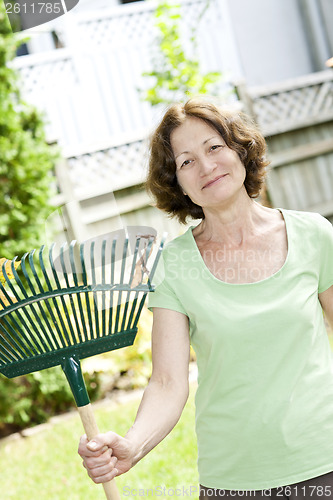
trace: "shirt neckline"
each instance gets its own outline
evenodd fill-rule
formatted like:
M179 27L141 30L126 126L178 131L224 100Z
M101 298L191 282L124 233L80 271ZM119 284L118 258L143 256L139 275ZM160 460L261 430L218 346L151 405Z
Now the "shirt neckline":
M190 239L191 237L191 243L194 247L195 250L198 255L198 260L201 266L204 270L211 278L213 280L226 286L241 287L258 285L266 283L271 280L277 277L283 272L289 261L291 248L290 247L291 242L290 235L290 231L288 217L286 217L286 210L281 208L275 208L279 210L284 220L287 239L287 253L285 261L282 265L276 272L269 276L261 280L252 282L236 283L231 283L221 280L214 275L209 269L205 263L203 258L200 252L194 237L193 232L195 226L191 226L189 229Z

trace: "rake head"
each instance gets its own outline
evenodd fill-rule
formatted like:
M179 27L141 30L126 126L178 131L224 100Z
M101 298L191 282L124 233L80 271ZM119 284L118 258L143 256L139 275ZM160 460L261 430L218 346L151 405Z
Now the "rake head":
M0 373L10 378L61 364L64 369L69 359L79 360L96 354L130 345L134 342L138 322L147 293L153 290L151 282L163 245L163 240L156 253L153 252L154 235L139 235L134 238L134 244L130 248L128 236L110 233L109 237L99 240L92 240L79 245L74 242L61 246L59 255L55 256L55 244L51 246L47 254L43 245L35 258L36 250L22 256L20 268L15 270L16 257L11 263L11 272L15 279L9 279L6 269L6 262L1 266L6 283L0 285Z

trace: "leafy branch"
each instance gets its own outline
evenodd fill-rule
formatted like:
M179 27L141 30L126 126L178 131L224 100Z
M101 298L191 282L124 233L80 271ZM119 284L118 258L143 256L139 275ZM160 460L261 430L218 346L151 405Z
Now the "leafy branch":
M191 28L191 35L188 40L187 49L191 56L187 54L183 44L182 34L183 22L181 12L181 5L170 0L161 0L155 11L155 26L158 31L157 40L157 51L152 58L152 71L146 72L142 75L154 80L153 86L142 92L144 100L150 102L153 106L163 103L169 104L176 101L187 99L192 96L209 93L213 96L217 94L218 85L223 75L219 72L208 72L202 75L198 56L197 33L200 22L209 5L209 0L200 14L194 27Z

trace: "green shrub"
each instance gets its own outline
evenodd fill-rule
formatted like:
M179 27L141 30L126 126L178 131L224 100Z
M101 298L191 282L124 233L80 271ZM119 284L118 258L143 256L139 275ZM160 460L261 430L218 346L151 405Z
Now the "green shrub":
M4 436L16 431L19 431L25 428L46 422L52 416L62 413L75 406L73 397L66 379L59 366L12 379L8 379L0 374L0 392L1 396L0 415L0 436ZM95 373L85 376L87 387L91 400L94 401L99 397L99 375Z
M15 51L22 42L18 35L12 33L4 8L4 3L0 1L0 157L0 257L12 258L40 245L44 230L45 220L52 211L50 203L51 187L53 181L52 172L57 155L54 149L47 144L44 129L44 122L41 114L33 107L22 100L19 88L19 75L9 64L15 55Z

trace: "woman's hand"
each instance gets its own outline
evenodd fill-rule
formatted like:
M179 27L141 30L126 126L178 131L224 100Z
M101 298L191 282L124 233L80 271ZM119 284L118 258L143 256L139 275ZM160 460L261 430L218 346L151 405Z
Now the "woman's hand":
M82 457L84 466L87 470L89 477L96 483L102 483L107 482L113 479L117 476L126 472L132 467L134 453L130 441L113 432L109 432L104 434L99 434L89 442L85 435L81 437L78 450L79 455Z

